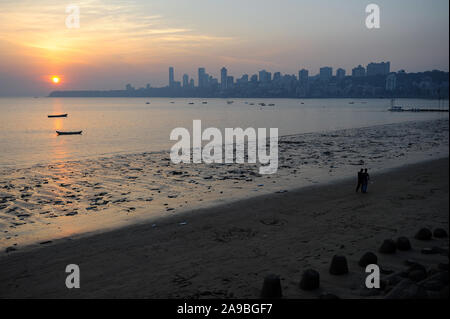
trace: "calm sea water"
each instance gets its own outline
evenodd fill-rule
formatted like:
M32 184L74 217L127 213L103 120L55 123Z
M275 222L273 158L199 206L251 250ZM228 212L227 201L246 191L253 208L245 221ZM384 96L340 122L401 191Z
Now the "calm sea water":
M169 140L170 131L178 126L192 129L192 120L201 119L203 128L216 127L222 129L226 127L267 127L278 127L280 135L325 131L347 128L353 128L423 119L448 118L448 113L392 113L387 111L391 101L384 99L356 100L340 99L234 99L234 103L230 105L223 99L208 99L206 105L199 99L137 98L0 98L0 167L11 166L26 166L64 160L73 160L118 154L167 150L175 143ZM395 104L414 107L438 107L438 101L407 99L398 99ZM74 130L83 130L82 136L57 136L55 130L69 131ZM69 113L68 118L48 119L47 114ZM274 103L275 107L260 107L256 105L261 102ZM448 100L441 104L448 108Z

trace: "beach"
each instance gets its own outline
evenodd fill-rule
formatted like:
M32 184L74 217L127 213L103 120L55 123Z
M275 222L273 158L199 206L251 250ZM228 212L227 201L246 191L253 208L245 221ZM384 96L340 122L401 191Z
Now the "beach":
M330 293L342 298L382 298L389 292L389 288L368 291L364 286L365 271L357 263L364 253L370 251L378 255L378 263L386 273L406 270L405 260L417 262L424 266L430 274L446 266L448 275L448 238L425 241L415 240L414 236L421 227L448 229L449 209L448 182L448 157L404 166L383 173L371 172L372 181L368 194L355 193L355 178L259 196L160 218L157 223L144 223L81 238L60 240L37 248L14 251L0 257L0 297L57 298L259 298L265 275L272 274L280 276L284 298L316 298L324 293ZM409 237L412 245L411 251L398 251L394 254L382 254L377 251L385 239L395 239L401 236ZM308 292L298 288L302 272L309 268L317 270L321 277L320 289ZM67 289L64 284L66 276L65 269L68 264L79 264L81 275L81 289ZM348 259L348 275L334 276L328 272L333 255L343 255ZM439 253L425 254L420 250L431 247L440 247Z
M31 245L37 247L44 246L59 239L71 239L86 235L107 231L139 223L158 223L159 219L203 208L211 207L261 195L268 195L298 188L330 183L354 176L360 168L368 168L372 174L427 160L448 157L448 118L429 121L417 121L323 132L289 135L280 137L278 145L279 153L277 174L259 175L259 164L240 163L214 164L173 164L167 151L119 155L74 161L63 161L26 167L0 168L0 255L25 249Z

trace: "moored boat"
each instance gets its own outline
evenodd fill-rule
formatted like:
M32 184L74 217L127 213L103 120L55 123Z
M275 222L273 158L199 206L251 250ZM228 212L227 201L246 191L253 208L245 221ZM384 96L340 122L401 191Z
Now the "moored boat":
M67 132L61 131L56 131L57 135L81 135L82 133L82 131L65 131Z
M66 117L69 115L67 114L56 114L54 115L48 115L48 118L55 118Z

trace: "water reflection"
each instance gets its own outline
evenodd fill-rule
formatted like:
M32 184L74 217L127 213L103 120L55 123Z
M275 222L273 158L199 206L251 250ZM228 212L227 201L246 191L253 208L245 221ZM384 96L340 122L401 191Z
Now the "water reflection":
M66 118L49 118L49 120L53 122L52 125L52 132L51 147L49 156L50 156L52 161L58 161L66 159L68 156L67 141L63 138L59 138L55 131L62 131L64 126L64 122L66 121ZM52 107L52 114L60 114L64 113L63 110L63 105L62 100L58 98L53 100Z

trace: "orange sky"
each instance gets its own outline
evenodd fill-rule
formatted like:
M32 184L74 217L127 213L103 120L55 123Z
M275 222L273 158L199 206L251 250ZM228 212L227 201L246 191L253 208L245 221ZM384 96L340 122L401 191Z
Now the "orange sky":
M391 60L392 68L416 71L436 68L448 71L448 0L404 0L394 1L380 0L382 7L382 28L376 32L369 32L363 25L366 1L359 0L337 1L330 0L230 1L218 0L154 0L150 1L136 0L83 0L76 2L80 9L80 28L70 29L65 26L67 2L53 0L17 0L0 3L0 94L45 94L54 89L51 79L54 74L61 77L60 88L77 89L120 89L128 82L140 87L149 82L156 87L167 83L167 68L174 65L178 79L186 72L196 79L196 69L200 66L206 67L208 72L217 76L221 66L227 66L231 74L254 73L261 69L293 74L304 66L314 72L321 66L328 65L350 69L356 65L376 61Z

